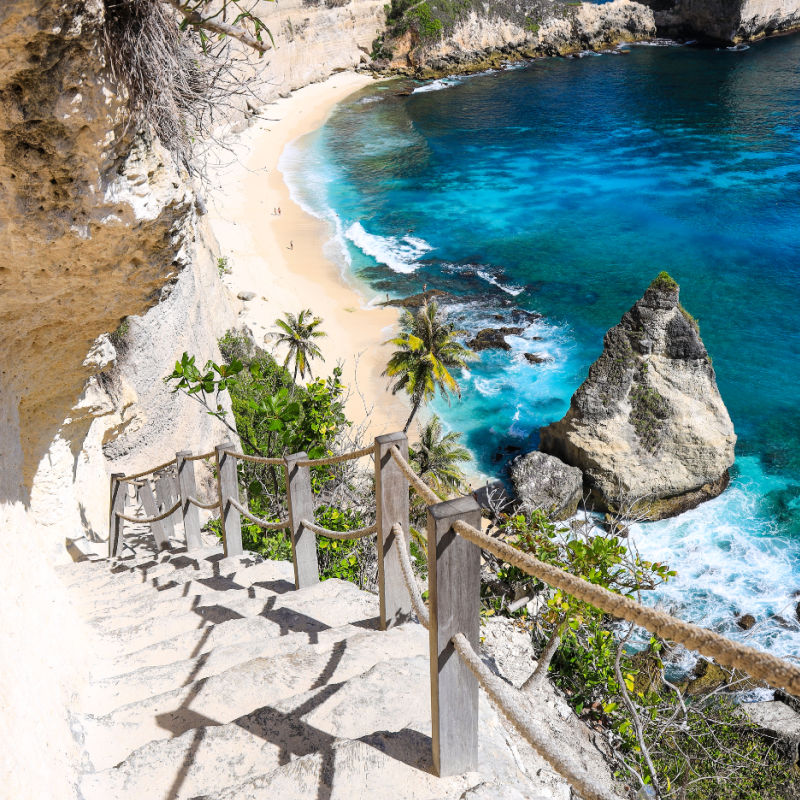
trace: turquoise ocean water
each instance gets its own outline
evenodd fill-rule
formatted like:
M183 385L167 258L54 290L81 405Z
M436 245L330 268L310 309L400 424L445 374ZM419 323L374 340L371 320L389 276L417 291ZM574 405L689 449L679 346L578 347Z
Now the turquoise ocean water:
M331 224L330 255L381 299L436 287L459 296L449 313L466 329L513 323L520 309L543 315L510 341L512 352L485 351L460 378L464 396L460 403L434 405L449 427L463 432L481 474L500 477L514 453L536 447L539 427L561 417L602 346L603 335L640 296L655 274L665 268L680 282L683 304L697 317L739 438L731 487L720 497L675 519L638 527L635 541L646 555L669 562L680 574L658 599L679 615L779 653L800 655L800 628L795 615L800 574L800 37L776 39L738 51L639 46L628 53L535 61L525 67L414 86L398 82L369 87L339 106L326 125L288 148L280 164L298 201ZM732 622L737 613L778 616L745 635ZM530 365L522 356L527 350L552 357L548 364Z

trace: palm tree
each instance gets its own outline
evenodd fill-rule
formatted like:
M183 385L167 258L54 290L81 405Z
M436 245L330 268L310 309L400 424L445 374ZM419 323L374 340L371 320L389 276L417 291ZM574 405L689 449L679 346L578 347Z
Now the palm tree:
M293 381L296 383L298 372L303 379L307 370L309 377L313 377L310 362L315 358L325 359L314 340L328 335L316 328L322 323L322 319L313 315L311 309L303 309L296 315L286 312L283 319L276 319L275 323L279 330L266 334L270 338L275 339L278 345L286 345L288 349L283 366L287 367L290 361L294 361Z
M412 462L423 481L441 496L446 496L467 490L466 477L458 465L470 460L471 456L468 450L460 444L462 434L454 431L443 434L442 425L438 416L434 415L428 423L420 428L420 437L412 452Z
M438 390L449 400L449 394L461 395L459 385L448 370L454 367L463 367L468 359L474 356L471 350L455 340L455 336L465 333L445 322L436 303L426 303L414 313L406 310L401 319L401 335L386 342L398 346L382 374L396 380L390 384L393 395L402 389L410 396L412 403L411 413L404 427L405 433L422 403L430 401Z

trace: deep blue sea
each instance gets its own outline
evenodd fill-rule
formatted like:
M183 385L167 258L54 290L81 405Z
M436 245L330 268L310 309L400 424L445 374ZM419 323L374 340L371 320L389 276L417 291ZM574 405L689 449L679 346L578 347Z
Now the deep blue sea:
M680 282L683 305L697 318L739 438L732 485L721 497L677 518L638 527L634 535L641 551L678 569L679 577L659 592L665 609L778 653L800 655L800 629L795 612L800 583L800 37L786 37L737 51L636 45L628 53L539 60L520 68L423 84L395 81L370 87L341 104L323 128L291 145L280 162L298 201L331 224L330 254L348 275L371 288L375 301L438 287L461 298L449 313L465 329L510 323L516 308L543 315L511 342L512 352L485 351L460 377L463 400L434 405L448 427L462 432L482 475L500 477L513 453L537 447L539 427L561 417L602 346L602 338L663 268ZM732 621L741 612L767 622L745 635ZM552 357L548 364L530 365L521 355L527 351Z

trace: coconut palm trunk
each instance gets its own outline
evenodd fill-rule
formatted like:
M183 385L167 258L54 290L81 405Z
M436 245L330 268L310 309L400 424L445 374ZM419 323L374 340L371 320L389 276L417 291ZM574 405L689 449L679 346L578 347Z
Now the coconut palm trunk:
M422 401L422 397L419 397L414 400L411 412L404 426L403 431L405 433L407 433L413 419L419 409Z

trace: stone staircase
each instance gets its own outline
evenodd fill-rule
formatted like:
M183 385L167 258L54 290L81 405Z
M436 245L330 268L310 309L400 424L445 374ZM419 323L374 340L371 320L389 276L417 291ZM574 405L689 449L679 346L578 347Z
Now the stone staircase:
M570 800L571 790L498 715L481 694L479 771L446 778L435 777L431 761L430 685L427 631L413 621L383 632L378 629L378 598L344 581L330 580L295 591L291 562L265 561L251 553L225 559L219 546L210 545L189 554L182 549L158 553L140 549L134 558L75 563L58 569L75 603L90 621L94 643L92 679L71 719L84 751L84 769L79 788L81 800L275 799L344 800L371 799Z

